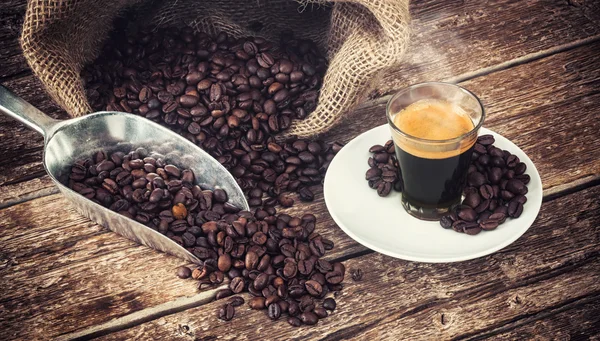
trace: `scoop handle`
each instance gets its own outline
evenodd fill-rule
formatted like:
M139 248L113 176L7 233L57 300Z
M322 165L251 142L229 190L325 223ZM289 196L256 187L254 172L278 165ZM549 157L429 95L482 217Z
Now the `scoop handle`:
M13 117L27 126L43 135L45 140L53 128L59 121L48 116L27 102L8 90L4 86L0 85L0 111L11 117Z

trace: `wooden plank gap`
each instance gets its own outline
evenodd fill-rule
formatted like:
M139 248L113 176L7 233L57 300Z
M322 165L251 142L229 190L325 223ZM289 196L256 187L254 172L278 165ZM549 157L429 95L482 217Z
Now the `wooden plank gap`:
M551 56L552 55L568 51L580 47L600 41L600 35L595 35L590 37L578 40L565 44L560 45L543 50L527 54L498 64L483 68L470 72L464 73L460 75L446 79L444 82L455 83L459 83L500 71L504 70Z
M571 194L579 191L584 189L596 186L600 184L600 174L597 174L574 180L568 183L552 187L543 191L543 202L548 202L554 200L563 196Z
M27 69L16 73L5 76L0 78L0 84L5 82L17 80L21 78L27 77L32 75L32 71L29 69Z
M50 188L44 188L37 191L20 196L13 199L8 199L4 202L0 202L0 209L6 208L25 202L39 198L59 193L58 187L52 187Z
M215 293L221 289L227 288L227 284L220 287L205 291L190 297L186 297L135 312L112 320L105 323L99 324L79 331L61 335L56 338L55 341L76 340L88 340L132 327L161 317L167 315L179 312L208 303L214 300Z

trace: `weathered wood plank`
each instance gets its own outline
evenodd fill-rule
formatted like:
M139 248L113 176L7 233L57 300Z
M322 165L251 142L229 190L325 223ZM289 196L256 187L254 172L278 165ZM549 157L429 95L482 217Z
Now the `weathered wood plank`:
M364 273L362 281L346 280L344 289L337 299L338 309L315 327L293 328L283 321L271 322L260 312L250 311L247 306L238 308L234 320L227 323L219 322L214 315L221 302L215 302L158 319L124 331L107 335L103 340L154 340L223 339L227 340L284 339L297 340L316 339L325 340L354 339L358 340L437 339L457 338L488 330L562 306L576 300L600 294L600 239L600 203L594 200L600 193L600 186L544 203L539 218L525 235L511 246L490 256L465 262L448 264L426 264L402 261L375 253L345 261L347 272L360 268ZM565 215L561 218L556 212L561 212Z
M582 6L572 6L570 1L561 2L541 0L523 2L505 1L431 1L411 1L411 8L413 32L410 48L402 66L386 75L376 91L377 95L385 94L407 85L425 81L443 80L474 71L559 45L600 34L600 24L592 17L600 15L600 10L593 0L581 1Z
M589 302L582 304L570 309L564 310L561 308L555 310L561 311L555 314L551 312L541 319L531 322L492 336L492 340L542 340L544 335L553 339L560 340L590 340L597 339L600 335L600 297L596 296ZM468 339L473 340L479 340L488 336L484 335L481 337L477 336Z
M544 0L532 1L525 3L505 0L483 3L475 1L448 1L429 0L411 2L412 25L413 33L410 51L405 59L404 65L385 77L377 93L382 94L406 84L424 80L441 79L472 71L550 47L589 37L600 33L600 29L596 20L600 15L600 10L593 0L570 2L556 2ZM16 74L28 70L20 51L18 43L25 7L25 0L9 0L0 4L0 11L4 19L0 28L0 60L4 60L5 65L0 72L0 78Z
M58 193L58 189L47 174L42 176L31 180L8 185L2 187L2 191L0 193L0 209L29 200L52 194Z
M591 19L597 10L592 1L577 2L582 6L570 6L567 2L537 1L529 2L497 1L484 4L476 1L449 1L429 0L411 2L414 35L405 64L398 71L388 74L377 89L376 96L415 82L429 80L439 80L480 69L534 52L591 37L600 33L598 23ZM11 143L0 139L0 151L6 150L11 158L0 164L0 184L24 181L32 173L40 175L41 138L23 128L20 124L12 123L4 127L6 121L0 120L0 136L10 137ZM57 113L56 105L46 96L34 91L40 88L38 81L31 76L6 85L20 94L26 94L29 101L48 110L48 114ZM24 9L24 0L12 0L0 4L0 12L11 13L12 29L5 37L0 32L0 45L5 41L13 41L12 45L0 50L13 54L18 46L16 42L20 22L16 19ZM28 68L23 62L22 69L15 69L9 73L21 73ZM28 151L19 159L15 158L23 151ZM355 134L348 134L343 137L347 139ZM7 164L17 166L10 169Z
M525 151L535 163L542 178L544 189L566 184L578 179L600 174L600 145L591 141L598 141L600 102L600 58L597 52L600 46L598 42L526 64L480 77L460 84L480 96L486 108L487 118L484 126L498 132L511 140ZM348 116L345 125L335 128L326 139L346 141L369 129L385 123L385 107L386 97L373 102Z
M21 182L35 177L39 177L45 174L42 163L43 139L41 135L27 128L20 123L5 115L0 115L0 152L2 156L0 160L0 188L5 185ZM16 94L32 104L45 113L53 117L62 119L67 118L66 113L55 104L44 91L40 82L32 75L7 81L3 85L10 89Z
M5 0L0 3L0 79L7 77L14 76L25 72L29 72L29 68L22 53L19 42L19 38L21 33L24 17L26 5L26 0Z
M121 316L195 293L192 282L179 280L172 272L182 261L134 244L102 229L74 213L58 194L23 203L0 211L0 221L5 222L1 235L3 266L0 270L0 286L6 288L0 304L8 313L0 317L0 339L11 339L17 336L34 338L42 333L51 336L78 330ZM361 290L369 286L392 281L403 281L405 286L412 283L413 303L417 306L433 299L431 295L458 294L465 291L479 296L490 290L501 291L525 278L535 278L539 275L585 261L599 252L600 203L594 200L600 193L599 186L545 203L536 223L519 241L495 254L468 262L452 264L424 264L401 261L374 254L347 261L348 271L360 265L366 271ZM316 230L337 243L332 255L345 254L355 243L334 226L318 224ZM340 309L350 314L358 314L359 309L345 305ZM218 325L211 314L204 323ZM556 212L565 212L561 218ZM206 308L204 315L213 308ZM385 267L382 274L376 273Z

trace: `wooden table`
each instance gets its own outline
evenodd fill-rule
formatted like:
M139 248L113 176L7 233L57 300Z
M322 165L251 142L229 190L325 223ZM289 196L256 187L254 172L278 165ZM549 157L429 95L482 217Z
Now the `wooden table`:
M354 136L384 122L384 105L390 92L411 83L433 80L456 81L481 97L488 111L486 126L511 139L530 156L538 168L543 181L544 202L535 224L517 242L487 257L454 264L425 264L398 260L375 253L354 242L337 227L328 214L320 191L313 203L296 205L291 212L315 212L318 217L317 230L337 244L327 258L345 261L346 269L363 269L364 277L358 282L346 277L336 312L313 327L293 328L282 319L274 323L259 312L239 307L232 322L217 321L214 312L221 302L208 302L209 290L198 294L193 281L179 280L173 272L183 261L126 240L78 215L52 184L41 165L42 137L0 114L0 340L85 339L96 337L106 340L215 340L354 339L358 340L439 339L600 339L600 26L600 5L597 0L537 1L471 1L419 0L412 3L413 29L412 45L401 70L387 76L373 97L326 138L346 142ZM47 96L26 65L17 43L26 1L10 0L0 3L0 82L55 118L67 117Z

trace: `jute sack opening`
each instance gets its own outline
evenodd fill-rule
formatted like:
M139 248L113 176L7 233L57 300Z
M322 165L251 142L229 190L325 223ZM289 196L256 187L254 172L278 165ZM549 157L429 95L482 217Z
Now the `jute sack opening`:
M198 30L213 34L223 31L236 37L255 36L276 39L281 31L291 29L298 37L313 39L326 55L329 62L316 110L302 121L296 121L288 133L304 137L321 134L330 129L343 115L364 100L382 74L399 64L408 44L409 20L408 0L216 0L212 1L188 0L103 0L29 0L21 40L24 55L33 71L56 102L72 116L80 116L91 112L80 77L82 67L96 58L112 26L113 20L125 11L134 11L138 25L171 26L190 25ZM262 27L257 33L255 27Z

